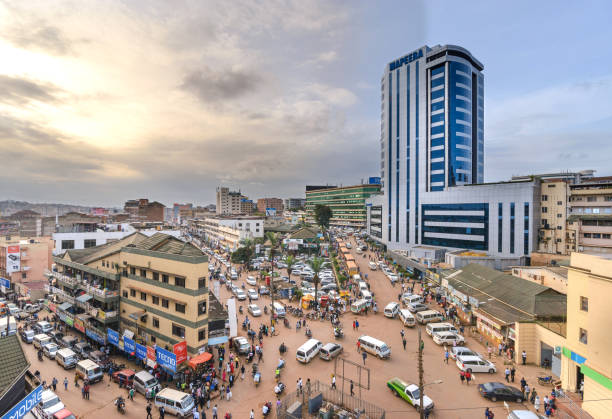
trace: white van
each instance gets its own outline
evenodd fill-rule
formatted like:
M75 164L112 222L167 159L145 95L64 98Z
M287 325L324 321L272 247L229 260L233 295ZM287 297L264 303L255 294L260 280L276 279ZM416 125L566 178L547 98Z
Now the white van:
M361 290L361 295L362 299L366 301L371 305L371 304L373 300L371 293L367 290L363 290L362 292Z
M355 274L354 276L353 274L353 280L357 282L361 282L362 280L361 276L359 274Z
M417 324L413 315L409 310L405 309L401 309L399 312L399 318L403 325L409 327L413 327Z
M360 292L361 291L369 291L369 289L368 284L364 281L359 281L358 283Z
M47 335L43 333L34 336L33 340L33 344L35 348L40 349L45 345L52 342L52 339Z
M274 313L278 316L277 317L281 318L285 317L286 314L285 309L283 305L277 302L276 301L273 305L274 309Z
M165 388L158 393L155 397L155 405L158 409L163 406L166 413L172 414L181 418L187 417L191 415L195 404L191 395L171 388Z
M459 333L457 329L451 324L449 323L442 322L438 323L431 323L427 324L426 328L426 332L429 336L433 336L434 333L443 332L448 332Z
M147 371L143 370L135 374L133 383L135 390L139 392L144 395L146 395L148 391L154 389L157 394L161 388L161 387L157 379Z
M78 358L75 352L68 348L64 348L57 351L55 358L57 363L65 369L69 369L75 367L78 361Z
M399 311L399 304L395 302L390 302L384 309L384 313L385 317L391 318L395 318L398 315Z
M363 335L358 340L360 343L360 348L382 359L385 358L389 358L391 354L391 350L390 349L385 342L379 340L369 336Z
M422 303L423 301L422 297L420 295L414 294L404 294L401 299L402 303L406 306L413 303Z
M369 261L369 268L372 270L377 270L377 264L375 262L371 261L370 263Z
M416 313L416 319L419 323L424 324L436 322L439 322L443 320L443 318L441 314L434 310L427 310Z
M306 363L310 362L319 352L323 344L318 340L314 339L310 339L297 349L296 355L296 359L301 362Z
M48 322L46 321L40 321L36 323L36 324L41 333L47 333L52 331L53 330L53 326Z
M103 377L103 372L100 366L91 360L87 359L78 362L76 366L76 374L80 376L83 380L88 379L91 383L101 381Z

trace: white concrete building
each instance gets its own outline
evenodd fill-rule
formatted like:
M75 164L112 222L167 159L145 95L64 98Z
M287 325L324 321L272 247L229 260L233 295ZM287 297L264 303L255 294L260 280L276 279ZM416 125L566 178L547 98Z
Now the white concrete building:
M252 239L264 237L264 217L244 216L211 216L203 219L194 221L191 232L201 237L215 246L219 246L230 252L236 250L244 239Z

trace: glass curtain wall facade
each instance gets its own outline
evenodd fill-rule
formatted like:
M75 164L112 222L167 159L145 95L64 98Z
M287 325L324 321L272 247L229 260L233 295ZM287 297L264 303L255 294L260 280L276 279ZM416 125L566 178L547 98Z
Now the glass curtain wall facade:
M317 204L325 205L330 207L332 211L331 225L361 228L366 226L367 213L365 204L365 200L371 196L380 192L380 185L376 184L366 184L346 187L319 189L306 191L306 204L305 208L309 218L314 219L314 209Z

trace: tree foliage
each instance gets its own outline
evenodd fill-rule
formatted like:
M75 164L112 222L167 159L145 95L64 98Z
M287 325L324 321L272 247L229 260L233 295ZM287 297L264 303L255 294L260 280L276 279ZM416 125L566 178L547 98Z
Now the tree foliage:
M329 227L331 217L333 216L332 210L329 206L318 204L315 206L314 213L315 219L318 225L325 228Z

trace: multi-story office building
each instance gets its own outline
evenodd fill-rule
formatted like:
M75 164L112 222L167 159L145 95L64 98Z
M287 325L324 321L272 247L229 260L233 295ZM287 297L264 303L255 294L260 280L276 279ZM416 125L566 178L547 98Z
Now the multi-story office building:
M54 257L56 271L48 273L53 282L49 289L62 303L49 305L63 321L100 343L105 343L108 327L122 334L127 330L134 334L136 341L151 346L158 345L171 350L173 344L186 341L189 354L193 356L207 343L208 271L208 258L195 246L168 235L159 233L150 237L137 232L118 241L82 250L68 250L60 256Z
M273 209L276 214L274 215L282 215L284 208L284 204L282 199L278 198L261 198L257 200L257 210L259 213L268 214L266 211L269 209Z
M568 235L566 228L567 223L569 196L570 190L568 180L558 179L560 180L543 180L541 187L541 223L538 240L538 251L546 253L552 253L565 255L576 250L573 243L566 242Z
M165 206L157 201L150 202L148 199L140 199L136 200L132 200L126 201L124 208L124 212L128 213L133 220L157 222L163 222L165 217Z
M533 233L539 226L539 205L540 183L538 179L532 180L484 184L484 86L483 65L468 51L460 47L448 45L431 47L424 46L388 64L381 81L381 171L383 197L376 197L368 202L371 236L393 249L404 249L419 245L429 245L447 248L471 249L484 251L494 256L513 257L528 255L537 244L537 235Z
M306 198L286 198L285 201L284 206L286 210L299 210L304 208L306 202Z
M579 252L588 251L598 253L612 254L612 177L594 177L579 183L570 185L569 205L570 209L567 226L568 244L572 249Z
M314 209L317 204L329 206L332 211L332 217L329 225L359 228L364 228L366 225L367 215L365 202L370 196L380 193L380 184L362 184L360 185L341 187L323 187L323 189L314 189L311 187L306 187L306 212L310 221L314 221Z
M30 299L44 298L43 283L47 282L44 274L46 270L50 269L52 261L53 240L49 237L38 237L32 238L13 236L8 237L0 237L0 276L10 281L11 289L19 296L28 297L28 291L30 291ZM7 290L8 294L12 290Z
M223 215L248 214L252 213L252 201L249 201L247 197L236 191L231 191L226 187L218 187L216 191L216 213L219 215Z
M264 237L264 218L255 216L210 216L200 220L193 220L189 225L190 233L199 237L214 247L219 247L230 252L234 251L240 247L242 241L246 239L252 239Z

